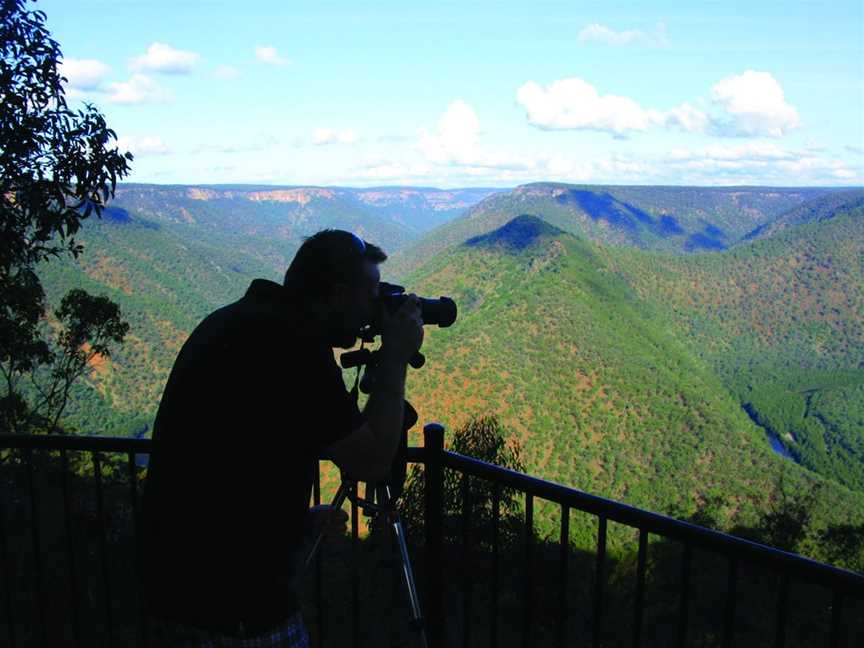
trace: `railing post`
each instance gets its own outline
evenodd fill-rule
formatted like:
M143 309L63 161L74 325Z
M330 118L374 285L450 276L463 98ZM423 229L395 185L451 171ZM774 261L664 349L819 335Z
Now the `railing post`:
M425 496L426 606L426 629L429 648L443 648L444 627L443 600L443 476L442 457L444 446L444 427L436 422L424 425L425 477L424 491Z

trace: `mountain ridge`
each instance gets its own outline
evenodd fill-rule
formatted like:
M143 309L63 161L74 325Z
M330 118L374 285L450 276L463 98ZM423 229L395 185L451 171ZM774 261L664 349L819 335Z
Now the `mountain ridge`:
M692 343L678 334L660 299L648 300L608 258L615 250L564 232L543 239L543 244L510 248L505 245L457 246L440 255L410 277L412 287L428 294L452 294L460 305L460 322L451 331L429 330L424 347L428 366L411 376L413 402L420 412L434 411L435 419L454 429L478 413L495 413L522 441L530 473L660 512L698 509L698 503L722 493L744 512L765 506L774 484L784 472L798 489L821 483L835 503L845 498L864 503L864 495L796 465L772 452L765 430L755 425L709 362L693 353ZM502 232L492 231L488 240L500 240Z
M839 191L828 188L677 187L578 185L560 183L532 183L489 196L472 207L461 217L453 220L428 233L395 255L392 265L398 275L405 275L438 252L500 226L519 214L530 213L564 230L606 244L682 253L695 253L725 249L756 228L788 210L813 198Z

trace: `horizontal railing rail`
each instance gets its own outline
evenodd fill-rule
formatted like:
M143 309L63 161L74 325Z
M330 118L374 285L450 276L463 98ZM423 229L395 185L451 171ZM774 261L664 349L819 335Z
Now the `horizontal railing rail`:
M560 506L560 606L558 622L558 645L568 645L565 629L570 510L579 511L597 517L597 540L594 555L593 607L590 612L594 646L602 646L601 627L608 612L604 607L605 574L608 569L607 536L610 521L639 531L632 630L634 647L641 644L650 534L682 544L676 646L686 646L694 548L725 557L728 561L720 646L733 646L742 564L754 564L779 574L774 646L786 645L791 580L828 588L832 594L827 646L843 646L844 611L849 600L864 601L864 576L752 541L702 527L444 450L444 428L434 423L424 428L424 446L407 448L406 461L425 465L424 552L425 589L423 599L429 643L434 648L453 644L445 639L447 619L444 602L446 562L444 546L443 477L445 469L494 484L494 533L491 582L492 631L490 644L496 647L500 591L500 495L504 488L524 494L524 559L529 566L535 551L533 535L535 498ZM0 435L0 449L21 449L31 496L33 491L33 450L59 452L64 470L68 467L67 452L91 453L96 506L93 512L99 519L99 568L102 573L104 618L109 645L115 620L111 602L101 454L114 453L126 455L129 507L133 512L133 540L137 547L138 485L136 455L149 455L154 448L152 440L98 437ZM31 523L30 538L40 630L40 644L49 645L44 628L45 608L54 593L45 591L46 569L41 554L36 496L28 499ZM0 590L6 600L0 609L7 621L10 645L15 645L15 620L11 606L10 562L4 520L5 495L0 492L0 560L4 581ZM526 567L523 579L525 596L523 645L531 642L532 610L530 594L534 585L533 571ZM471 589L468 575L463 572L461 645L469 645ZM462 491L462 552L467 551L471 541L469 489L465 478ZM70 540L67 549L68 576L73 599L77 588L79 558ZM69 484L64 471L61 484L66 538L73 537L68 496ZM354 645L358 645L358 596L356 567L352 566L352 588ZM84 645L77 602L73 601L71 626L76 645ZM317 626L322 633L321 605L322 572L320 559L314 573L318 601ZM355 556L358 534L358 510L352 505L351 556ZM147 630L142 607L138 611L139 636L146 644ZM321 483L316 476L313 492L314 504L321 501ZM322 646L322 634L318 632L317 645Z
M6 448L13 449L26 449L88 451L123 453L148 454L152 451L152 439L136 439L117 437L76 436L44 435L0 435L0 449Z
M803 580L828 587L859 598L864 598L864 576L772 547L652 512L507 469L450 451L444 451L443 466L471 475L577 510L604 517L608 520L671 539L677 540L727 556L751 562L758 562L773 569L790 573Z

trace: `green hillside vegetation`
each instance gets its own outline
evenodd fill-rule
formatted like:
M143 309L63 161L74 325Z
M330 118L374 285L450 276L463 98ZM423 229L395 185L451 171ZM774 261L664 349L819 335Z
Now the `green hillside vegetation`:
M601 243L680 253L724 249L785 212L808 201L833 192L827 189L807 188L713 187L589 186L556 183L534 183L490 196L471 209L463 216L433 231L394 259L396 273L406 274L420 266L440 251L498 227L523 214L535 215L563 230Z
M757 228L744 237L744 241L771 237L784 229L811 222L819 222L831 219L838 214L864 205L864 190L860 189L832 192L809 201L780 215L775 219Z
M748 524L772 502L781 473L793 495L823 484L815 517L818 523L858 523L864 511L860 481L862 315L860 218L839 213L716 253L690 255L600 244L574 236L546 221L526 214L497 229L477 221L480 233L438 254L406 281L411 290L426 295L452 294L460 305L460 320L452 329L427 331L427 368L412 373L409 396L425 420L441 420L451 429L478 415L493 414L524 443L526 468L532 474L650 509L685 516L719 500L717 525ZM146 434L175 355L191 329L208 312L239 297L256 275L279 280L298 241L269 234L220 211L209 222L203 210L194 222L185 222L167 200L161 207L142 207L140 212L116 207L84 230L85 253L78 262L51 262L43 270L51 297L74 285L109 294L121 306L132 327L127 343L111 360L96 360L92 377L77 390L66 425L83 434ZM771 452L766 429L788 446L796 460L820 473L820 477ZM539 508L538 522L551 530L555 513ZM587 524L576 531L584 540L594 532ZM385 279L393 277L389 261L383 269Z
M768 504L782 473L791 489L805 492L822 483L821 516L861 517L864 496L817 476L772 453L765 432L755 425L706 360L693 353L685 337L677 334L659 299L645 299L609 259L617 259L620 251L573 237L534 217L525 215L498 229L439 255L408 280L413 290L429 295L452 294L460 305L459 325L445 331L430 330L423 347L429 360L426 368L411 375L411 400L424 416L441 420L449 427L462 426L474 413L494 413L524 444L524 459L530 473L649 509L688 515L718 495L729 503L723 523L745 523ZM552 531L553 511L544 518ZM583 528L584 540L593 532Z
M645 300L664 307L681 339L712 366L760 424L772 431L800 463L853 488L864 490L864 273L864 209L859 194L851 195L846 205L835 205L829 219L823 210L814 210L811 222L778 229L774 236L740 245L726 252L685 258L634 253L626 255L600 252L608 265Z
M81 287L95 294L106 294L119 305L131 328L124 344L110 359L95 359L92 376L75 386L65 424L79 433L126 436L140 431L152 421L168 374L179 349L194 326L209 312L240 297L252 279L261 276L277 280L286 256L277 245L263 240L257 247L250 238L232 234L210 237L197 237L171 226L112 210L102 220L87 224L82 240L86 252L77 260L52 260L40 269L50 303L71 287Z

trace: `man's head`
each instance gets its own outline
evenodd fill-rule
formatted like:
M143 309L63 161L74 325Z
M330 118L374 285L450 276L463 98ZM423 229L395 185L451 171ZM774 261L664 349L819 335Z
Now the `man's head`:
M380 278L378 267L387 257L383 250L373 244L367 243L351 232L329 229L320 231L304 241L285 274L284 285L289 297L303 308L311 312L324 328L329 342L335 346L349 347L353 345L362 326L371 322Z

